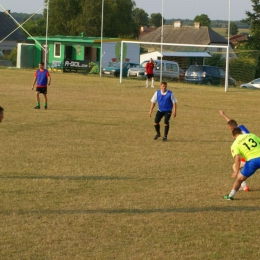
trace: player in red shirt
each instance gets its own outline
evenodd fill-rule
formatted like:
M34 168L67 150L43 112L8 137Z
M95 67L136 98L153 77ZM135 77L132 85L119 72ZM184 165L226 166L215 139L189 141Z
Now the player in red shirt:
M148 61L145 68L146 70L146 88L148 88L148 81L151 77L152 80L151 83L151 87L154 88L154 74L153 69L154 71L155 64L152 58L151 57L149 63Z

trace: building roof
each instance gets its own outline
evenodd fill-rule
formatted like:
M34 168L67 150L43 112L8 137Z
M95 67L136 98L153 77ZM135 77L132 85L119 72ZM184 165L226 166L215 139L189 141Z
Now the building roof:
M236 44L242 41L243 41L247 40L247 36L245 35L235 35L231 37L230 36L230 41L232 44Z
M162 52L163 57L164 56L179 57L189 57L204 58L208 58L212 56L209 53L205 52ZM161 56L161 53L159 52L158 51L159 55L157 56Z
M0 12L0 40L4 39L5 37L11 33L13 33L4 40L13 41L15 41L20 42L26 40L27 37L25 35L20 29L15 30L18 26L15 22L8 14L4 12Z
M147 27L143 26L140 28L140 32L139 37L140 37L157 29L158 28Z
M191 26L181 26L177 27L173 25L163 25L163 42L166 43L187 44L204 45L216 44L227 45L228 43L227 39L226 39L207 26L201 26L197 27ZM140 37L139 36L139 41L150 42L161 42L161 26L155 30ZM189 49L191 51L196 51L202 48L193 48L193 50ZM173 49L176 50L181 48L175 46Z
M68 36L60 35L56 35L54 36L49 36L47 37L47 41L58 42L64 42L83 43L100 43L101 41L101 37L88 37L83 35L81 36ZM109 38L103 37L102 40L102 42L118 42L123 40L124 39L116 38ZM28 40L34 40L34 39L41 42L42 41L44 41L45 43L46 37L44 36L36 36L34 37L28 37Z

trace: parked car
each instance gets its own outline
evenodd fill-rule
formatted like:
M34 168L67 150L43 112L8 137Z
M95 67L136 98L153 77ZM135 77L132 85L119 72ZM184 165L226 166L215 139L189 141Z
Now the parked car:
M112 76L119 77L120 75L120 62L112 62L109 66L102 69L102 74L106 75L107 76ZM125 77L127 76L127 72L129 68L137 67L140 65L136 63L127 62L123 62L123 71L122 76Z
M230 76L228 76L228 85L232 86L236 86L236 80ZM225 75L226 75L225 71L220 68L219 67L219 71L222 79L221 82L222 83L224 84L225 82Z
M260 88L260 78L258 78L248 83L244 83L240 85L240 88Z
M219 68L214 66L200 65L191 65L188 69L185 74L185 82L189 83L200 84L216 85L220 85L221 81L221 77L220 73Z
M174 79L179 79L180 68L179 67L178 63L176 62L164 60L154 60L155 63L154 74L155 79L159 79L160 77L160 72L162 67L162 77L164 78L173 80ZM129 69L127 75L130 79L131 78L145 79L145 67L148 61L150 60L146 60L138 67Z

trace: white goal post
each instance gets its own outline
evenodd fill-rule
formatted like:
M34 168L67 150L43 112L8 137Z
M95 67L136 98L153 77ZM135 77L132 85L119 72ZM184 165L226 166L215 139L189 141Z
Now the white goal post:
M205 45L187 44L182 44L166 43L150 42L132 41L121 41L121 57L123 57L123 53L124 43L138 44L151 45L172 46L191 47L209 48L213 48L226 49L226 64L225 83L225 92L227 92L228 86L229 65L229 43L227 46L223 45ZM123 70L123 59L120 59L120 71L122 72ZM120 75L120 83L122 83L122 74L121 72ZM162 60L163 56L161 53L161 58ZM161 70L160 75L162 72Z

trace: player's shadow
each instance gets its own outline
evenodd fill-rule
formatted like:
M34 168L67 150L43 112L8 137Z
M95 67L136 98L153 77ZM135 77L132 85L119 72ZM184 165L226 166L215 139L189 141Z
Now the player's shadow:
M40 179L38 180L44 179L63 180L74 180L78 181L83 180L128 180L133 179L135 178L116 176L96 176L92 175L88 176L50 176L38 176L30 175L32 176L26 175L24 176L0 176L0 179L18 179L22 180L26 179L30 180L31 179Z
M215 207L195 208L197 207L191 208L172 208L150 209L93 209L63 210L7 210L0 211L0 215L8 215L12 214L25 215L44 215L42 214L49 215L66 215L83 214L81 215L88 214L127 214L131 215L140 214L169 213L187 213L187 214L191 213L214 212L222 212L220 213L227 212L255 212L260 211L260 207L250 206L226 206L221 207Z

